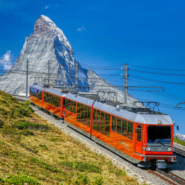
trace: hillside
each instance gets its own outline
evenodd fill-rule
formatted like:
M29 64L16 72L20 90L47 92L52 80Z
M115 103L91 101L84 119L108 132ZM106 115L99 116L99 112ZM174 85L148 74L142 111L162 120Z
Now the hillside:
M24 185L24 183L35 185L36 184L59 184L61 185L74 184L78 185L83 184L96 185L107 184L105 185L113 184L117 185L126 184L134 185L138 184L137 180L129 177L123 169L118 169L107 159L101 155L93 152L84 145L77 141L73 138L65 134L56 127L34 113L31 107L28 106L29 102L21 103L10 95L0 90L0 168L0 184L9 185L7 184Z

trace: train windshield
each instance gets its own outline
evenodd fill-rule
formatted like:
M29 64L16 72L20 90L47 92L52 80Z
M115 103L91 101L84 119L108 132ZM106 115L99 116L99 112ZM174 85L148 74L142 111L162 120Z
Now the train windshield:
M148 143L154 143L169 144L171 143L171 127L169 126L149 126L147 127L148 139Z

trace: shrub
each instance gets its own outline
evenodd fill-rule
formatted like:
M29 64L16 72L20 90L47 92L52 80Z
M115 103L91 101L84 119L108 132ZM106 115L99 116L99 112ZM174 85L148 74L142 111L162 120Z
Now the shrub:
M40 183L34 178L27 175L25 175L22 173L20 174L19 174L15 176L11 176L5 179L4 178L4 182L6 182L10 184L19 185L24 185L24 183L30 184L33 185L40 185Z
M32 162L36 163L39 167L44 168L50 171L55 172L61 172L61 170L60 170L54 166L45 162L41 161L34 157L30 157L31 162Z
M39 146L47 150L48 148L44 145L42 145L40 144Z
M0 127L1 129L4 124L4 121L2 120L0 120Z
M26 136L33 135L35 134L31 131L29 130L25 130L21 132L21 134Z
M89 184L89 179L87 175L87 173L83 173L85 174L77 174L77 178L74 180L74 184L77 185L85 184Z
M30 117L31 116L31 112L32 112L29 107L21 106L15 109L15 114L20 117L25 116Z
M101 176L97 176L94 180L93 185L102 185L103 183L103 177Z
M50 128L46 125L36 123L28 122L18 122L13 125L19 129L23 129L21 130L28 129L48 129Z
M76 169L82 172L91 172L100 173L101 171L99 167L89 163L79 162L74 162L66 161L62 161L64 162L60 162L59 165L61 165L63 167L69 167L73 169Z

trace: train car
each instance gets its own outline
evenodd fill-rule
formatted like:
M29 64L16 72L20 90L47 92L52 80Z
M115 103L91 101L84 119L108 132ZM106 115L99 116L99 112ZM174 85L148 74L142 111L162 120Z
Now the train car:
M66 91L52 87L47 87L43 85L34 84L30 86L30 94L29 98L32 103L47 112L60 119L65 119L65 123L74 129L122 157L131 162L139 167L155 167L163 169L173 166L176 161L176 156L173 155L173 123L171 117L168 115L152 111L148 108L144 107L136 107L108 101L102 101L95 96L87 93L85 94L70 93Z
M60 89L54 88L50 88L50 87L38 84L34 84L30 86L30 94L29 99L32 103L45 111L50 112L48 113L52 114L59 119L64 119L65 103L65 101L66 93L62 92L62 90Z
M78 131L122 157L135 164L139 167L155 167L163 169L173 166L176 161L176 156L173 155L173 123L171 117L167 115L157 112L152 111L148 108L139 108L130 106L122 105L111 102L104 102L98 101L94 98L84 97L76 94L72 94L68 93L66 96L65 115L65 121L72 127Z

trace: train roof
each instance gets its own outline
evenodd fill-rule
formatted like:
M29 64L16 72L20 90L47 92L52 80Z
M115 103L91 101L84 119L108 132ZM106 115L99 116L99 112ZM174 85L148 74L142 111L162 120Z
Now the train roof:
M89 97L82 97L81 95L77 94L72 94L68 93L66 97L67 98L74 101L85 104L86 105L92 106L94 102L94 106L93 107L100 110L128 120L139 123L146 124L159 124L158 122L160 121L162 125L172 125L173 123L171 118L169 115L159 114L150 114L146 112L139 112L141 113L132 112L131 109L127 110L123 108L125 107L121 108L121 109L115 106L97 101L93 99L89 99ZM130 107L132 107L131 105Z

